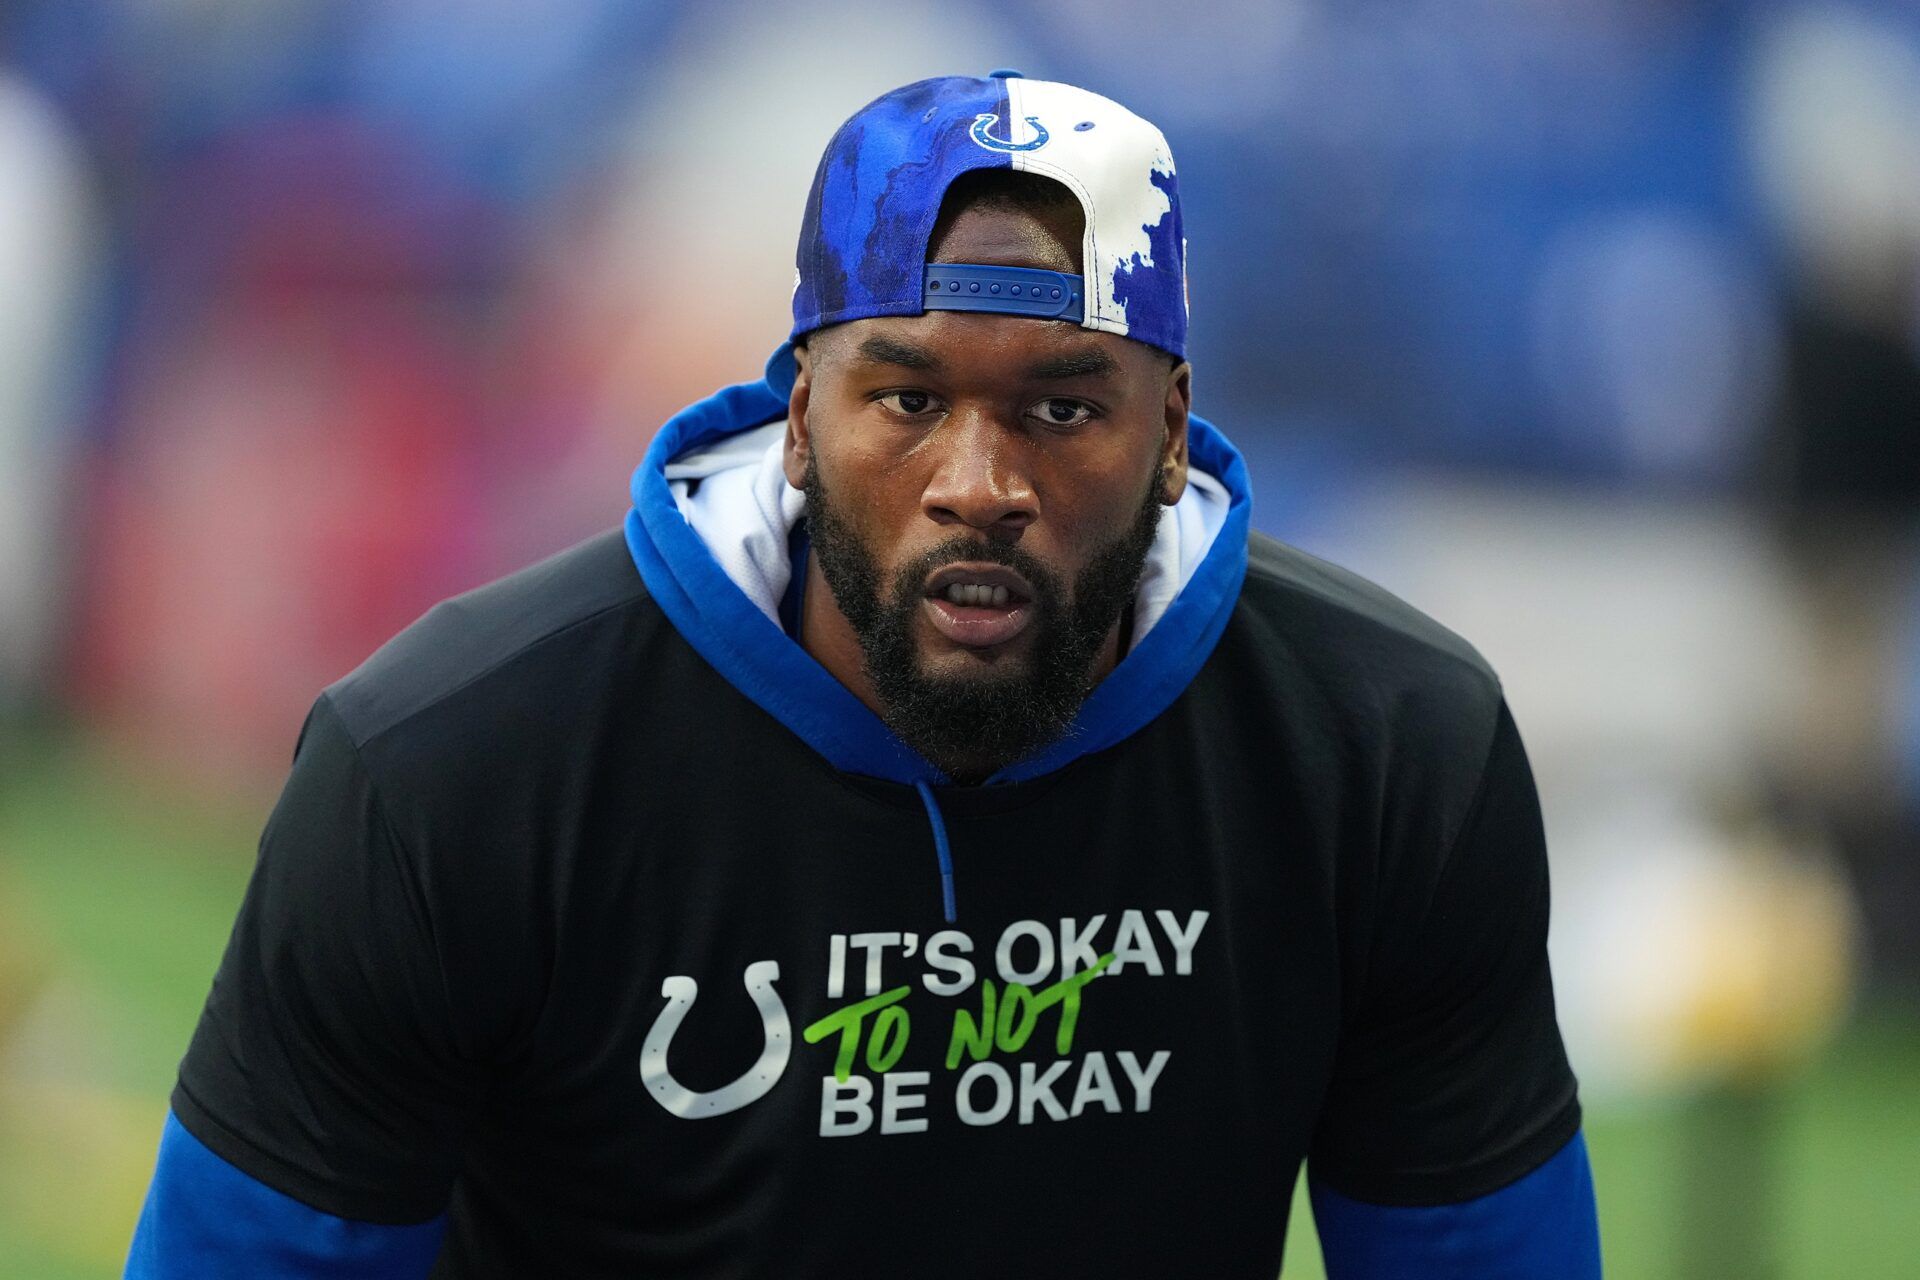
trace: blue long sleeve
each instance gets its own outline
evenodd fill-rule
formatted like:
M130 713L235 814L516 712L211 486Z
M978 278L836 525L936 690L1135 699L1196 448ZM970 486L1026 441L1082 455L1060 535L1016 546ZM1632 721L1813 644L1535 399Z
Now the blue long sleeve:
M1531 1173L1496 1192L1455 1204L1412 1207L1380 1206L1352 1200L1308 1178L1312 1204L1329 1280L1600 1280L1601 1260L1594 1186L1584 1136L1577 1133L1560 1151Z
M132 1241L125 1280L385 1280L419 1280L429 1274L445 1231L445 1215L414 1225L384 1225L348 1220L315 1210L240 1171L200 1142L170 1112L163 1131L155 1174Z

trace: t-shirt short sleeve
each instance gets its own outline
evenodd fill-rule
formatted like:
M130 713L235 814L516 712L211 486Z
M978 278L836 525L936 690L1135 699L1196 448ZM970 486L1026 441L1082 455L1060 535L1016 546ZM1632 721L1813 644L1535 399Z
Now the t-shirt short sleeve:
M1476 793L1444 858L1423 911L1377 925L1390 961L1373 974L1341 1039L1334 1072L1311 1145L1308 1170L1316 1180L1355 1200L1390 1205L1452 1204L1498 1190L1545 1162L1575 1134L1581 1121L1575 1081L1558 1030L1546 947L1550 885L1537 792L1517 729L1503 701Z
M173 1094L173 1110L192 1134L241 1171L325 1213L363 1221L401 1223L428 1219L445 1208L459 1163L463 1127L479 1090L478 1074L461 1045L419 877L383 816L380 799L351 737L325 696L308 715L288 782L265 829L253 875Z

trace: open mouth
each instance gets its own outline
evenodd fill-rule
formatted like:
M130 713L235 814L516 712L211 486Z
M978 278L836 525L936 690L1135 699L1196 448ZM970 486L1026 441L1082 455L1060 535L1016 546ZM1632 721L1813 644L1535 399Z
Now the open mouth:
M1025 630L1033 615L1033 589L1023 576L1006 566L957 564L944 567L929 580L924 607L934 628L944 637L967 648L985 648L1011 640Z

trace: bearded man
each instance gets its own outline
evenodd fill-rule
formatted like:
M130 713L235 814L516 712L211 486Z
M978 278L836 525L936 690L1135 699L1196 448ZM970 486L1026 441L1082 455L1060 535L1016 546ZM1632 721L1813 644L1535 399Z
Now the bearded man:
M432 611L318 700L177 1088L130 1276L1209 1276L1267 1280L1280 1270L1292 1188L1304 1160L1329 1271L1337 1277L1597 1277L1593 1192L1545 954L1548 878L1535 790L1497 679L1469 645L1366 582L1250 531L1246 468L1225 435L1190 411L1183 228L1172 157L1155 127L1086 90L999 73L909 84L864 107L829 142L801 229L792 331L760 379L724 390L666 423L635 476L627 527Z

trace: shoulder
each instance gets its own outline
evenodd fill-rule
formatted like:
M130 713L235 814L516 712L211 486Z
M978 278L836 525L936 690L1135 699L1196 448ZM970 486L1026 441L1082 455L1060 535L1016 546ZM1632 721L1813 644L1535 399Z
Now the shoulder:
M1250 654L1292 701L1306 705L1320 720L1332 719L1354 740L1379 740L1383 750L1411 736L1438 754L1476 767L1487 755L1503 700L1500 680L1488 662L1468 641L1379 586L1347 570L1256 532L1250 537L1248 568L1238 617Z
M324 694L357 747L423 718L439 719L448 709L507 704L546 697L554 684L569 681L584 693L596 682L615 678L618 666L610 649L633 624L656 612L618 530L609 531L508 576L437 604Z
M1259 604L1283 603L1291 614L1306 610L1305 622L1384 643L1393 656L1427 655L1444 665L1460 667L1462 675L1492 680L1491 667L1469 642L1385 589L1352 572L1257 531L1250 535L1247 588Z

